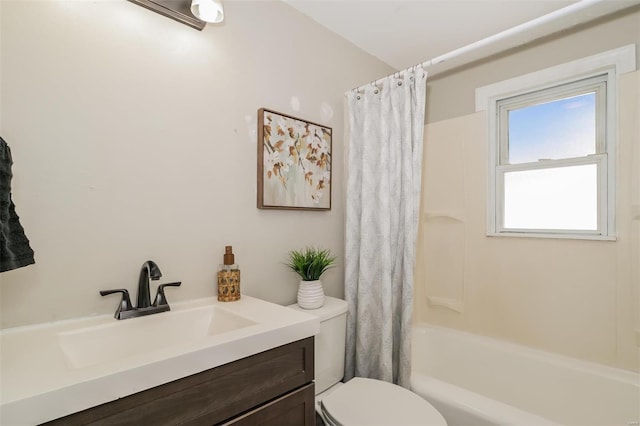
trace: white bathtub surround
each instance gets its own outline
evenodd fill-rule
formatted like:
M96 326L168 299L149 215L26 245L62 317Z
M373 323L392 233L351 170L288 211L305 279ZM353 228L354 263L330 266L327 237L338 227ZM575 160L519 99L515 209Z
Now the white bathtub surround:
M414 326L412 389L426 399L443 414L450 426L467 424L482 425L563 425L569 426L600 425L605 426L637 424L640 419L640 374L529 348L478 335L421 323Z
M413 301L413 275L420 195L426 85L426 73L420 66L397 77L392 76L384 79L379 87L371 84L361 91L348 92L349 129L348 144L345 273L345 297L349 305L345 380L357 376L380 379L409 387L412 309Z

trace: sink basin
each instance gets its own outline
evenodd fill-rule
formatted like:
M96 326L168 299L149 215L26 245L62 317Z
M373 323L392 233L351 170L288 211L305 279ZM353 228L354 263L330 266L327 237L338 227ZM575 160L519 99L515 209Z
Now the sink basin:
M58 321L0 330L0 425L40 424L137 393L317 334L319 329L319 321L317 317L243 294L241 301L221 302L214 297L195 299L172 304L171 311L119 321L109 314Z
M100 325L58 333L58 341L70 369L79 369L118 359L151 352L178 345L184 345L203 338L236 330L256 324L256 322L230 312L216 306L206 306L186 310L172 311Z

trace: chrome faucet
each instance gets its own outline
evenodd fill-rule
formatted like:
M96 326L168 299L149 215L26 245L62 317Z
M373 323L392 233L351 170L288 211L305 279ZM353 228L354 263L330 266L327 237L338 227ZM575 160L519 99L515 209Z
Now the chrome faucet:
M150 285L149 280L158 280L163 275L155 262L148 260L142 266L140 273L138 285L137 302L136 306L138 309L143 308L151 307L150 292Z
M99 292L103 296L116 293L122 293L122 299L114 315L115 319L126 319L153 314L171 310L165 295L165 287L176 287L181 285L181 282L177 282L162 284L158 286L157 293L153 304L151 304L150 297L150 289L149 280L158 280L162 275L159 268L154 261L148 260L142 266L140 273L138 285L137 303L135 307L131 304L128 289L104 290Z

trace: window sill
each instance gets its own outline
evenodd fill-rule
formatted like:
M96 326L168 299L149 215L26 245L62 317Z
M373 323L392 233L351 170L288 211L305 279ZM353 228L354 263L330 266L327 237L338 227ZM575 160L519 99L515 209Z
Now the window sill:
M498 233L494 232L487 232L485 236L492 237L501 237L534 238L557 239L593 240L596 241L609 241L613 242L617 241L617 236L613 235L576 234L535 233L513 232L502 232Z

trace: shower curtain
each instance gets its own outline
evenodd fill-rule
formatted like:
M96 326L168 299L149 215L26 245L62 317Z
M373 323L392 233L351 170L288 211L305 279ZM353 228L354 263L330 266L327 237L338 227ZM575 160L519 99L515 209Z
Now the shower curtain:
M379 87L372 84L363 89L351 91L348 95L349 132L347 150L346 238L345 257L345 297L348 303L346 371L345 380L355 376L373 378L395 383L408 388L410 384L411 334L413 296L413 275L420 195L426 83L426 72L419 66L398 75L387 77Z

